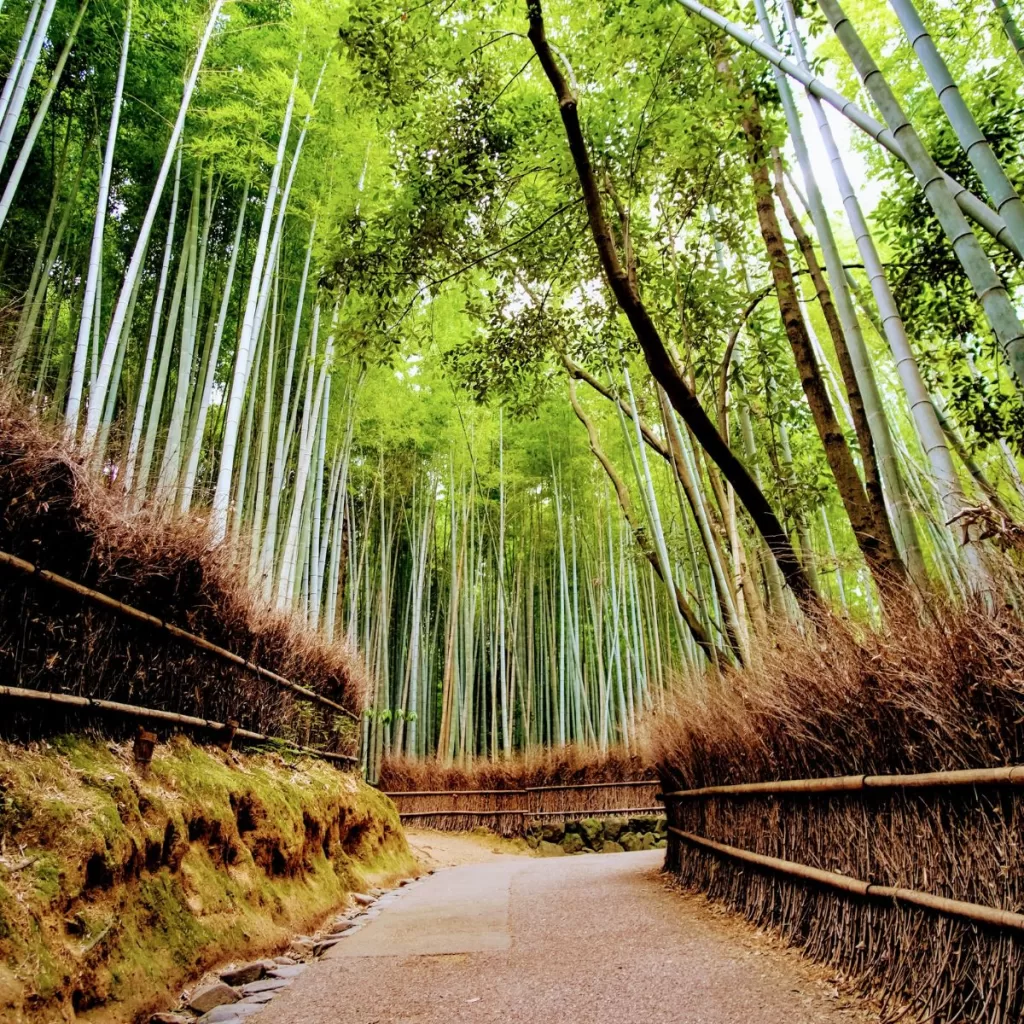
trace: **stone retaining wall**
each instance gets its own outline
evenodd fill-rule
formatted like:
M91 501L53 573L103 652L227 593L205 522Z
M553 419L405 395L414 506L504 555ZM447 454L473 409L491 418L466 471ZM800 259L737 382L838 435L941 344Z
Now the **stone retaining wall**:
M639 817L601 819L590 817L572 821L535 821L527 823L525 835L527 844L543 856L557 856L599 853L613 853L665 848L667 844L667 823L665 817L645 816Z

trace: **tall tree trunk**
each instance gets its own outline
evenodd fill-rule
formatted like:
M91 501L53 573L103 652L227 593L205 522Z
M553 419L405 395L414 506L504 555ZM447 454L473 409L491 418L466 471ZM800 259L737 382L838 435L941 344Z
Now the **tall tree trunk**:
M658 555L651 546L643 525L637 522L629 492L602 448L596 429L581 407L576 393L574 378L569 375L569 396L573 411L587 432L590 450L604 470L611 483L623 516L642 555L651 565L658 578L668 586ZM717 664L718 653L692 608L678 585L673 585L671 590L679 610L693 638L712 664Z
M858 375L847 342L848 337L838 315L831 291L820 266L812 243L795 212L784 185L781 161L776 153L776 194L802 253L813 283L819 303L835 349L848 400L851 420L859 444L864 472L864 487L874 521L875 533L888 557L898 561L900 556L886 506L883 490L883 477L876 452L875 439L884 436L888 446L890 460L894 463L888 427L883 415L873 431L859 384L865 368ZM896 511L907 554L910 577L922 586L926 585L925 569L909 504L896 465L891 465L886 478ZM880 399L876 392L879 413L881 413Z
M817 599L775 513L747 470L730 449L673 363L659 332L622 263L604 213L602 199L578 116L578 102L560 69L546 37L540 0L527 0L529 36L557 100L569 147L584 196L590 227L606 277L619 305L629 320L653 376L663 386L673 405L732 486L777 560L783 574L799 601L810 607L817 604Z
M905 393L921 447L928 461L946 519L951 520L963 510L965 501L960 481L947 443L924 381L882 263L826 114L819 99L808 92L808 99L838 187L879 314L877 319L865 308L866 313L878 332L888 343ZM789 37L802 68L809 68L792 0L782 0ZM963 553L976 586L985 587L988 573L976 543L969 543ZM859 297L859 292L850 272L844 269L844 274L854 297Z
M71 395L66 413L68 435L73 436L77 433L80 402L83 391L86 360L90 346L100 346L100 335L91 338L94 308L97 298L114 154L121 111L131 30L132 2L127 0L124 32L117 79L99 184L84 297L72 372Z
M163 304L172 256L180 191L180 181L182 154L179 149L176 165L170 213L160 273L154 303L149 339L143 363L142 376L136 403L135 415L125 465L124 489L129 494L132 490L135 476L137 456L148 409L150 385L162 320Z
M791 266L774 206L772 185L769 175L763 128L758 109L747 104L740 116L741 126L748 141L747 155L759 222L776 291L781 316L795 359L801 383L838 490L860 548L880 588L886 593L904 574L904 569L893 547L878 536L873 514L844 436L840 428L826 390L801 311Z
M33 27L32 35L27 45L0 123L0 170L4 168L28 93L56 5L57 0L47 0L36 23L32 20L39 5L33 5L28 24ZM15 64L19 61L16 55Z
M180 509L184 512L188 511L192 503L206 429L207 418L216 378L216 369L229 309L236 268L242 241L243 228L249 197L249 183L247 179L243 186L240 206L232 242L232 246L211 348L208 359L194 428L192 432L190 448L183 482Z
M1024 35L1015 20L1006 0L992 0L993 7L1013 48L1024 65Z

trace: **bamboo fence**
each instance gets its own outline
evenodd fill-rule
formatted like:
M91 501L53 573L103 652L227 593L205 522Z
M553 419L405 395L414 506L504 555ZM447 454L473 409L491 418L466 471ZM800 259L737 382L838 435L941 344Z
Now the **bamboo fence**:
M662 815L663 809L656 801L661 789L659 780L647 780L550 785L513 789L408 791L386 793L397 805L402 820L444 831L464 831L479 827L486 827L504 836L522 835L531 821L540 820L637 815Z
M175 642L182 643L272 685L296 698L358 723L360 717L347 707L167 621L5 552L0 552L0 567L22 576L27 582L45 585L112 613L122 619L145 626ZM94 697L14 686L0 685L0 697L15 702L27 708L73 709L98 712L152 724L159 723L173 728L212 733L222 740L237 739L247 743L270 744L347 765L358 764L358 756L324 750L228 723L172 711Z
M874 793L885 795L930 791L934 797L951 790L962 798L966 791L990 788L998 790L1024 786L1024 765L1010 765L1002 767L887 775L853 775L712 786L662 793L668 810L670 845L667 857L669 864L680 863L679 841L698 851L706 851L721 859L752 865L764 872L852 896L922 908L955 919L1015 933L1024 933L1024 914L967 900L955 899L903 886L881 884L781 857L764 854L679 827L684 817L703 822L707 831L722 820L713 810L699 811L699 805L708 802L766 798L777 804L775 798L824 797ZM775 818L766 812L763 817L766 822ZM777 839L769 833L769 842Z

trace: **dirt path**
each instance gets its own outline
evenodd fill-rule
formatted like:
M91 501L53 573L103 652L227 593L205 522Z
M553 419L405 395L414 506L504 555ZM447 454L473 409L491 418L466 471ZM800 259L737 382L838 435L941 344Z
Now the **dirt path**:
M598 1020L635 1024L862 1024L873 1019L865 1010L845 1003L823 973L761 938L744 925L713 913L699 901L670 890L660 873L661 853L655 852L546 859L489 855L490 860L440 870L387 901L371 922L329 952L253 1020L275 1024L541 1024Z
M491 833L449 833L426 829L406 829L405 833L410 847L424 869L435 869L481 863L491 863L499 856L529 856L530 852L524 841L507 840Z

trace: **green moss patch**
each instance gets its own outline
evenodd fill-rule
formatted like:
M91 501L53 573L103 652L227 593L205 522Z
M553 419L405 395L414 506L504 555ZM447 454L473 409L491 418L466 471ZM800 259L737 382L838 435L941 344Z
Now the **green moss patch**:
M50 744L3 747L0 766L0 1020L30 1024L73 1019L126 1023L167 1002L191 979L220 961L272 952L285 946L293 934L313 927L344 900L348 892L409 874L415 867L392 802L376 790L322 762L276 753L246 755L198 747L181 737L157 749L151 767L142 770L133 763L130 745L66 736Z

